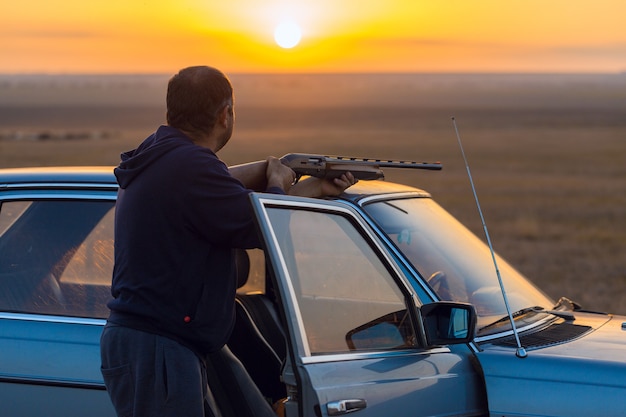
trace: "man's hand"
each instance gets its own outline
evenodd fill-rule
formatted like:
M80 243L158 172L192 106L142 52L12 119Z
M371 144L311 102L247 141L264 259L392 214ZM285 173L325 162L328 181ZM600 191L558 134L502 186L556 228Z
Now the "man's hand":
M299 182L292 187L293 182L295 181L296 175L292 169L282 164L279 159L273 157L269 157L264 161L260 161L229 167L231 175L241 181L245 187L249 188L255 191L263 191L271 187L279 187L289 194L310 197L336 196L342 193L346 189L358 181L349 171L335 179L323 179L312 177L307 178Z
M278 187L285 191L285 194L289 192L291 187L295 180L296 176L295 172L290 168L282 164L278 158L270 156L267 160L266 176L267 180L267 188Z
M358 181L351 172L347 172L334 180L311 177L299 182L291 188L289 194L310 197L315 197L336 196L340 194Z
M358 182L355 178L351 172L347 172L339 177L332 180L322 180L320 186L320 191L323 196L335 196L339 195L348 188Z

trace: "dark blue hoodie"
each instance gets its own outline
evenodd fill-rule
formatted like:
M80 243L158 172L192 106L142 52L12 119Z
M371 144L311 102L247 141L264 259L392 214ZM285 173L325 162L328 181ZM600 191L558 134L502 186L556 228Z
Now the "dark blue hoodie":
M220 348L226 343L234 322L234 299L236 288L232 248L246 248L259 247L248 190L237 180L230 175L226 166L211 150L199 146L177 129L167 126L162 126L136 149L122 154L122 163L114 170L120 187L116 208L115 235L115 264L112 283L113 300L108 304L111 311L109 322L172 338L187 346L201 356Z

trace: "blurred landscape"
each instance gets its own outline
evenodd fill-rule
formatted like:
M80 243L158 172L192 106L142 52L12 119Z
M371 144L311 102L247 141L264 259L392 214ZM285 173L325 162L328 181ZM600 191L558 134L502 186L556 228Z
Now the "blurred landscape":
M441 172L385 170L387 180L402 182L424 189L479 236L485 238L450 117L456 119L494 249L554 299L565 295L588 309L626 314L626 74L532 75L466 74L294 75L251 75L235 74L230 77L235 87L237 122L233 139L219 155L230 165L295 152L422 161L442 161L444 168ZM165 94L168 75L0 75L0 167L71 165L117 165L120 153L133 148L165 120Z

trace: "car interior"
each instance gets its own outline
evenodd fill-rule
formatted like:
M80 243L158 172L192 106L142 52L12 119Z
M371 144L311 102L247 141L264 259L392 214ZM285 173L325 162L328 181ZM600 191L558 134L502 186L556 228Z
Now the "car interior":
M42 200L29 202L4 202L0 214L4 225L0 232L0 309L9 312L95 318L106 318L109 313L105 303L110 297L110 267L112 252L112 232L106 227L97 227L112 216L114 201L58 201ZM111 249L110 254L105 253L107 244Z

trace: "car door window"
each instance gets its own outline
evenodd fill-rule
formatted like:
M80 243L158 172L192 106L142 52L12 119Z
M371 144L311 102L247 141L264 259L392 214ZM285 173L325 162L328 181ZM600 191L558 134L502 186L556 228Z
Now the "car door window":
M110 296L110 286L113 263L113 235L114 201L46 200L30 201L11 201L2 203L0 210L0 307L3 311L83 317L105 318L108 314L106 303Z
M311 354L345 353L356 351L414 347L416 339L406 310L405 295L378 253L349 218L341 214L318 211L270 208L268 214L273 229L277 237L302 320L306 340Z

